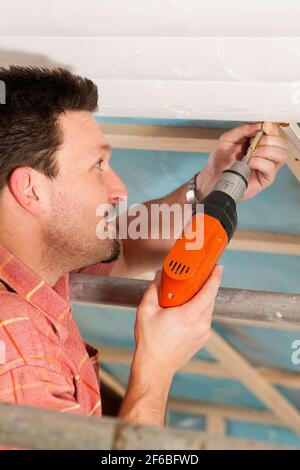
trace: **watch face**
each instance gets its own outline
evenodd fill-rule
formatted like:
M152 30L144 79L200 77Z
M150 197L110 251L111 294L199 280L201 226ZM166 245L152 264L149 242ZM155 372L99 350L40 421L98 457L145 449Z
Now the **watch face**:
M195 201L195 191L192 189L191 189L186 192L186 199L188 203L194 203Z

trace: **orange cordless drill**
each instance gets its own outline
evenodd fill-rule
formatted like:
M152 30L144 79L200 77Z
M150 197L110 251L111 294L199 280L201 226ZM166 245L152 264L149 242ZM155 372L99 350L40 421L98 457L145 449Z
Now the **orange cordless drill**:
M241 161L237 161L228 169L224 171L211 193L202 200L204 211L197 212L193 215L189 228L196 234L196 228L202 225L203 231L203 242L201 247L197 249L187 249L187 244L192 243L193 239L186 237L187 231L183 231L182 235L176 242L165 259L162 270L159 297L160 307L171 307L181 305L188 301L201 289L227 246L237 227L237 221L236 204L247 188L250 173L249 160L260 139L264 133L262 128L256 135L246 154Z

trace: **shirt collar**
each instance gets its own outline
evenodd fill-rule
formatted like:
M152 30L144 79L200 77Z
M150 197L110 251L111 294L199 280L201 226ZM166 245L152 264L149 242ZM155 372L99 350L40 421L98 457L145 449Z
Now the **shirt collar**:
M69 277L67 273L59 279L53 288L52 288L28 267L2 246L0 244L0 279L48 318L53 325L58 334L61 341L66 341L68 334L67 325L71 315L71 306L69 302Z

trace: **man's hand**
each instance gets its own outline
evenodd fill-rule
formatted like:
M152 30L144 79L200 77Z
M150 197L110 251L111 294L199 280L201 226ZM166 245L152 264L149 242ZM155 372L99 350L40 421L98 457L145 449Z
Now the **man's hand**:
M211 323L215 300L220 283L222 270L220 266L217 266L201 290L188 302L180 307L166 308L159 307L158 296L160 274L157 275L154 281L147 290L138 308L135 326L136 349L133 360L128 388L120 410L119 416L125 420L148 424L155 424L162 425L164 421L166 405L169 391L174 374L186 364L205 343L210 335Z
M190 360L197 351L205 344L209 337L213 310L217 293L221 280L222 267L217 266L203 287L190 301L179 307L165 308L160 307L158 299L158 293L160 281L160 272L146 292L138 308L135 329L136 345L136 355L140 357L144 367L171 377Z
M249 199L272 184L280 167L286 163L288 156L288 142L286 138L281 136L279 130L278 125L267 122L262 124L265 134L261 139L256 149L253 153L249 164L251 171L248 187L242 199ZM241 159L245 154L250 143L258 131L261 127L261 123L255 124L246 124L225 132L219 139L216 149L211 153L207 164L197 177L197 187L201 194L205 196L210 192L223 171L231 166L236 161Z

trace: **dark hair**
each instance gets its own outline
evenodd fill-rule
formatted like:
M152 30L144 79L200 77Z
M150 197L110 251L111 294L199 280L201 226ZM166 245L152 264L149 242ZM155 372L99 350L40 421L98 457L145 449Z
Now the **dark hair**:
M55 69L32 67L11 66L8 68L0 67L0 79L5 85L5 103L0 104L0 192L5 185L14 169L21 166L27 166L39 170L50 178L55 178L59 170L54 154L62 143L62 134L57 121L60 114L69 110L94 112L97 108L98 94L97 87L91 80L73 74L67 70L60 68Z

